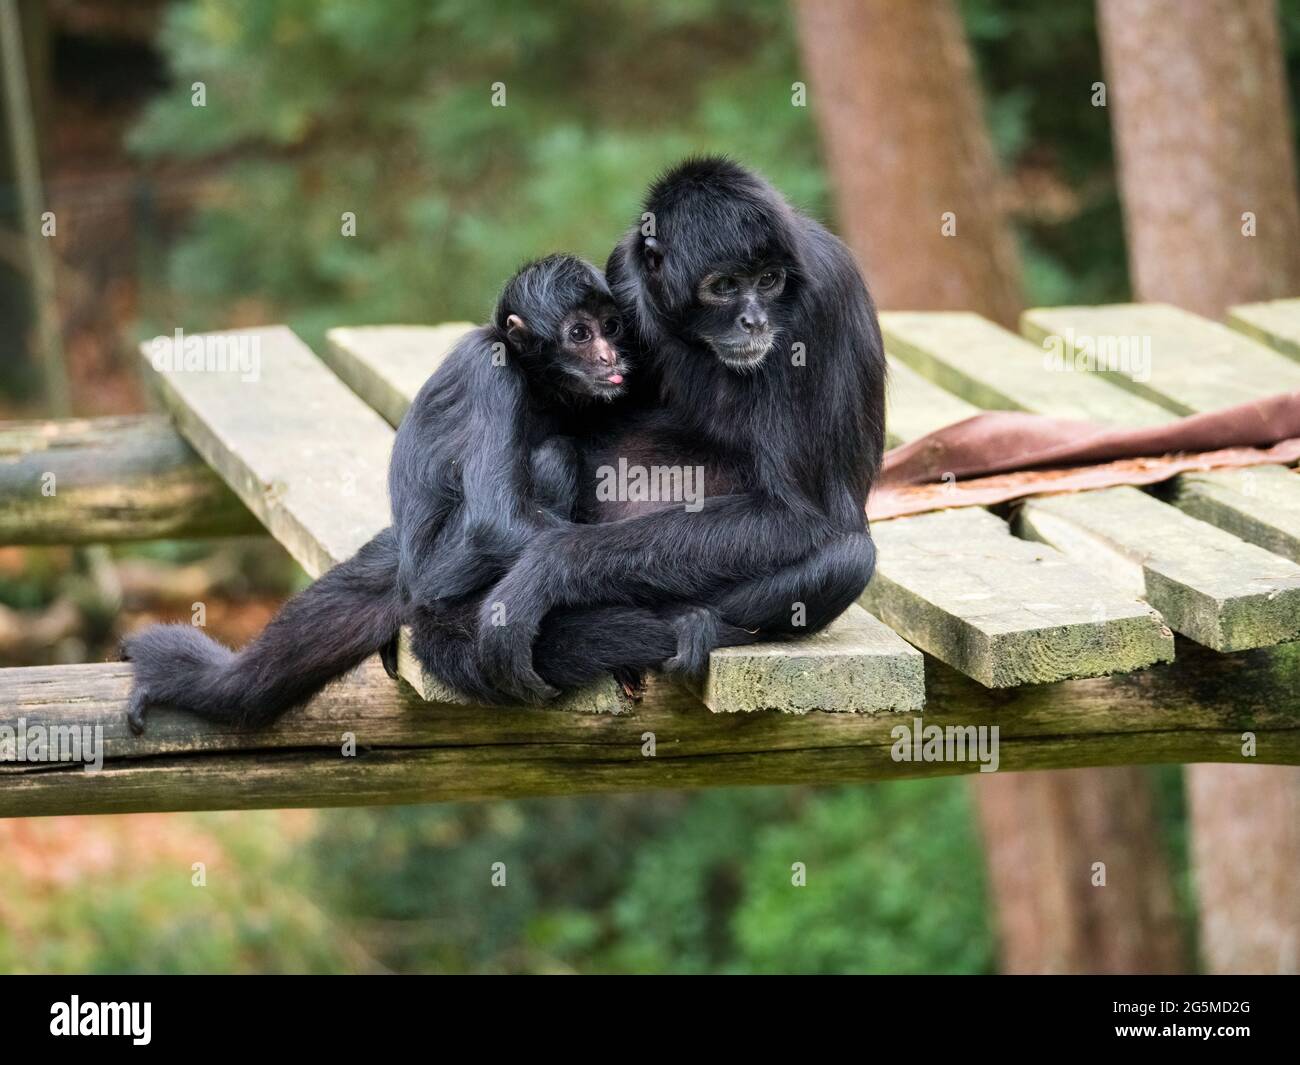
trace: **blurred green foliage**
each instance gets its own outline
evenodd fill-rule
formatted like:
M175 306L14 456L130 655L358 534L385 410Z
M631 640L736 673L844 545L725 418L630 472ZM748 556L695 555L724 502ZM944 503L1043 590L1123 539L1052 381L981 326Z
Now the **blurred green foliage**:
M327 4L314 0L184 0L169 7L160 42L174 76L173 89L157 98L131 136L132 147L146 157L188 161L214 180L156 286L175 295L142 326L142 336L178 322L193 329L220 325L240 297L254 298L316 340L335 323L483 319L500 282L525 258L556 249L575 250L599 263L630 220L649 176L691 151L729 152L764 170L792 199L821 216L829 211L811 109L789 106L791 86L801 75L788 6L783 0L634 0L617 5L584 0L563 4L393 1L380 5ZM1018 212L1030 303L1123 299L1127 282L1106 109L1079 106L1101 69L1091 0L1068 0L1046 7L1028 0L964 0L963 9L985 87L990 128L1007 167L1042 177L1054 191L1049 208ZM345 211L357 215L356 237L340 235ZM203 82L207 105L192 105L193 83ZM496 85L504 85L506 106L492 106Z
M160 43L175 76L174 90L157 98L132 135L132 147L149 157L201 160L217 186L170 257L164 287L179 295L167 312L193 328L220 324L235 299L249 296L268 304L313 338L337 323L483 319L501 282L523 259L560 248L600 262L631 219L648 176L690 151L730 151L761 166L798 201L816 210L824 205L824 187L807 112L787 105L797 69L787 10L775 0L639 0L617 5L591 0L560 4L401 0L374 5L246 0L190 0L169 7ZM356 237L341 237L341 215L350 210L357 218ZM191 85L200 80L206 87L206 107L191 105ZM492 106L493 86L504 84L506 106Z
M331 813L316 847L330 909L351 913L368 948L392 968L489 971L746 972L979 972L993 968L992 943L984 920L980 848L971 833L966 789L947 781L910 781L895 784L823 789L745 789L680 796L623 796L387 811L361 810ZM497 861L505 864L506 885L491 886L491 868ZM806 885L794 886L794 863L806 867ZM377 938L366 933L373 926L389 930Z

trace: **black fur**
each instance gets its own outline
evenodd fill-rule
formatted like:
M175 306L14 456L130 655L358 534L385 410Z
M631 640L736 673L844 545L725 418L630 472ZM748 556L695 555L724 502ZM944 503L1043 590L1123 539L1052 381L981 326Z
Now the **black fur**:
M148 707L164 704L245 727L267 724L379 650L390 670L395 668L394 638L401 624L414 626L416 652L428 669L452 686L486 701L504 701L477 670L476 634L479 599L473 595L501 575L533 534L572 518L578 454L562 433L585 422L594 397L613 398L620 390L606 379L623 365L589 364L562 350L561 327L578 310L598 321L615 312L600 271L572 256L553 256L523 268L506 287L490 324L475 330L459 343L419 393L397 432L389 479L394 524L289 602L254 641L236 654L189 625L154 626L124 641L123 656L132 661L135 675L128 719L141 732ZM643 611L603 644L619 663L658 661L672 653L671 626ZM549 674L564 685L599 674L602 653L577 656L565 643L568 621L559 616L548 630L554 663ZM527 331L511 330L511 315L524 319Z
M644 205L655 227L648 237L638 222L613 251L605 272L624 318L636 327L638 371L658 386L658 403L628 416L618 433L588 449L587 472L627 455L642 463L704 465L706 505L696 514L675 506L647 514L625 504L594 505L589 483L579 496L584 518L600 523L546 529L531 539L512 568L484 599L504 610L509 623L479 628L483 660L496 686L522 697L546 696L547 652L535 640L549 611L620 603L673 612L682 640L675 666L698 671L712 646L749 639L805 635L827 625L859 596L874 570L875 551L865 521L865 501L883 451L884 357L874 309L855 261L843 244L815 221L797 212L764 179L725 159L697 159L675 168L652 186ZM759 300L767 319L767 353L758 360L732 346L742 332L726 320L726 307L702 301L699 285L716 273L740 278L732 311L753 304L766 269L774 264L784 278L779 290ZM572 637L585 648L597 635L576 630ZM676 603L696 604L707 612L682 615ZM794 358L796 344L803 344L804 365Z

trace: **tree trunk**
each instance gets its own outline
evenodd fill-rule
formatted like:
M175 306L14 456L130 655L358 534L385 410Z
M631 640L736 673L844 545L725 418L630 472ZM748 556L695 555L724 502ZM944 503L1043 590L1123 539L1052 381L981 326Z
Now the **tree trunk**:
M1178 972L1186 969L1186 956L1170 874L1155 813L1150 777L1140 768L1131 767L994 775L978 781L977 796L1001 938L1003 971L1016 974Z
M1098 9L1126 221L1130 264L1135 293L1143 300L1170 302L1215 319L1234 303L1296 295L1300 276L1300 205L1295 194L1296 171L1274 0L1102 0Z
M1300 294L1300 204L1274 0L1100 0L1100 25L1113 117L1135 295L1140 299L1166 301L1215 318L1234 303ZM1293 879L1300 868L1300 770L1286 767L1190 766L1187 773L1205 968L1217 973L1300 971L1300 894Z
M970 309L1011 325L1022 308L1019 264L970 54L958 14L949 0L800 0L797 9L811 107L819 123L828 166L836 190L841 233L859 257L879 305L888 309Z
M812 108L816 114L837 198L840 230L861 261L879 304L888 309L971 309L1012 326L1022 306L1019 266L970 54L952 0L799 0L796 7ZM978 776L975 786L1005 969L1015 972L1082 972L1177 971L1184 956L1174 912L1174 893L1155 824L1150 778L1141 768ZM1107 887L1092 886L1092 866L1105 862ZM957 235L943 236L944 212L953 212Z

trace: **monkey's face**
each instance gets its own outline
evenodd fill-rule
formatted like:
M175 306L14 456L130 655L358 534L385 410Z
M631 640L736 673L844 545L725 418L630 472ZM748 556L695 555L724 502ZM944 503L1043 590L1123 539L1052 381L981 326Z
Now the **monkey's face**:
M578 308L565 315L560 323L555 341L558 384L572 394L609 400L623 394L627 366L615 343L622 330L621 319L612 303L603 303L589 307Z
M760 366L773 344L778 327L779 299L785 287L786 271L780 264L758 263L735 269L721 268L707 270L695 284L695 305L691 325L693 333L707 344L728 368L742 372L750 371Z
M665 240L647 236L642 243L641 274L644 292L676 334L689 343L706 345L730 371L749 374L761 366L785 323L786 301L781 298L787 293L791 270L777 248L748 246L740 238L727 242L737 245L734 255L707 259L694 253L699 249L688 242L685 247L670 251Z

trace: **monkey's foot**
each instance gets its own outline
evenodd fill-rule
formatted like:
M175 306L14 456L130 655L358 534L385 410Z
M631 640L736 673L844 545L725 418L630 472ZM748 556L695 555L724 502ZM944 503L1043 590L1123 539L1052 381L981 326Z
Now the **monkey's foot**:
M614 678L620 685L627 698L633 702L640 702L644 696L646 688L646 679L643 672L629 667L619 667L611 671Z

